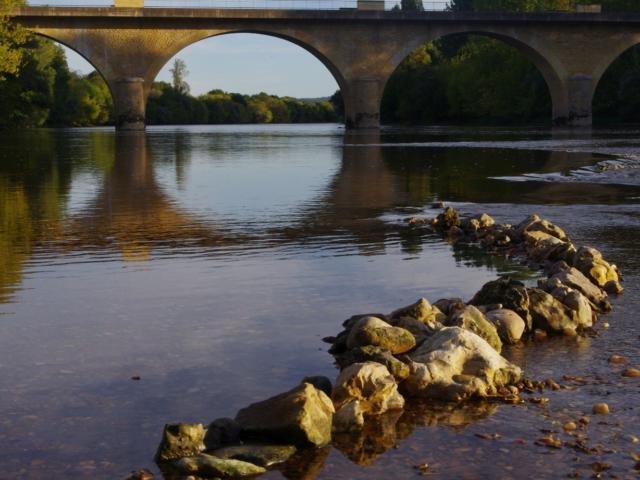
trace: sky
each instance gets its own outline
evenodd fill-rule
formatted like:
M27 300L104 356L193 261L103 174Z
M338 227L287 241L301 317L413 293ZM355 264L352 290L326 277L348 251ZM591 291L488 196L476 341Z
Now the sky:
M198 95L217 89L245 94L264 92L281 96L304 98L326 97L331 95L339 88L333 77L323 64L312 55L300 47L284 40L264 35L248 34L230 34L207 39L187 47L166 64L156 80L171 81L169 70L175 58L179 58L186 62L189 73L186 79L191 88L191 94ZM147 5L156 4L166 6L202 6L215 2L244 4L248 1L268 5L276 5L285 1L294 2L301 0L146 0ZM108 6L113 4L113 0L27 0L30 5L47 5ZM81 57L69 49L65 49L71 70L90 73L94 69ZM303 0L311 8L313 4L339 6L355 6L355 0ZM424 1L425 9L442 9L446 0ZM385 0L386 8L391 8L399 0Z

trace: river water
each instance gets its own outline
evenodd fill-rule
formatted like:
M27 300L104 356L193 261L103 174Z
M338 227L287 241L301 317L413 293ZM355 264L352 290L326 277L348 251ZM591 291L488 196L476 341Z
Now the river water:
M300 458L296 467L268 473L265 478L351 479L418 478L415 465L427 462L434 478L560 478L575 472L591 477L596 460L611 467L602 477L637 478L633 454L640 454L640 380L620 376L623 367L606 363L612 353L626 356L630 365L640 366L640 254L640 130L631 129L580 131L452 127L411 130L384 130L381 135L347 135L336 125L149 128L146 134L117 135L109 129L38 130L0 134L0 478L124 478L131 469L148 468L159 473L152 460L164 423L172 421L206 422L233 414L247 404L291 388L305 375L337 375L322 337L338 333L342 320L356 313L391 310L424 298L470 297L487 281L506 274L534 282L536 274L515 263L468 248L453 247L433 236L412 234L401 227L403 217L436 214L430 203L441 200L467 214L487 212L502 222L516 223L535 211L562 226L577 244L596 246L624 272L625 293L613 301L614 311L602 319L612 326L595 337L555 338L514 347L506 352L531 378L554 378L572 389L543 392L549 404L517 406L476 403L459 406L410 404L407 410L369 426L360 437L336 440L336 445ZM592 405L603 400L612 407L610 416L594 418L585 430L590 453L571 448L551 449L533 444L548 429L569 442L561 423L590 415ZM566 374L585 377L582 383L561 380Z

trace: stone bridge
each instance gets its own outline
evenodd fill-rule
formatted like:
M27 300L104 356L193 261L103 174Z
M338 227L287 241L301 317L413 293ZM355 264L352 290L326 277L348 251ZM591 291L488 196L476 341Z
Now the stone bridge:
M377 129L380 124L380 104L386 82L405 57L420 44L453 34L479 34L499 39L516 48L535 64L548 84L553 106L553 121L555 125L588 126L592 121L592 101L598 82L609 65L628 48L640 43L640 15L593 14L577 13L521 14L439 12L400 12L350 9L331 11L149 8L109 7L24 7L15 12L14 20L36 33L52 39L76 51L92 64L107 82L114 99L118 129L143 129L145 124L145 106L152 82L166 63L185 47L209 37L234 33L257 33L281 38L300 46L318 58L334 76L343 94L347 127L354 129Z

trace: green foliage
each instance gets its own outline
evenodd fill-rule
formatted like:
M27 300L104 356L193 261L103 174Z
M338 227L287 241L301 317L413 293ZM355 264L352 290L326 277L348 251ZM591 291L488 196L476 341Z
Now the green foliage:
M422 11L424 10L423 1L421 0L401 0L400 8L404 11Z
M26 42L29 36L26 30L9 22L9 15L12 10L24 4L24 0L0 0L0 83L10 74L17 75L23 60L23 51L21 48Z
M225 92L221 90L213 90L197 98L178 91L166 82L157 82L153 85L147 105L146 119L149 124L238 124L261 123L297 123L334 122L340 120L331 101L304 101L287 97L279 97L262 93L250 96Z
M31 36L23 46L21 53L21 66L19 71L8 74L0 84L0 110L3 114L0 118L0 128L37 127L48 125L65 125L72 126L101 125L110 122L113 109L111 95L103 79L95 72L85 76L69 71L64 52L61 47L41 37Z

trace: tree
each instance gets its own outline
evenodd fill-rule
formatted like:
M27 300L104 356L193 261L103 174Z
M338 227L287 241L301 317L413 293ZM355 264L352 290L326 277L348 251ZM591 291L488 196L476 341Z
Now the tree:
M401 10L406 11L422 11L424 10L423 1L421 0L401 0Z
M24 0L0 0L0 83L4 80L8 74L15 74L18 72L23 60L23 52L22 47L28 39L28 32L19 26L11 23L9 15L11 11L24 3Z
M174 89L179 93L184 94L188 94L190 90L190 86L188 84L185 79L189 72L184 61L180 59L175 59L173 67L170 71L172 75Z

